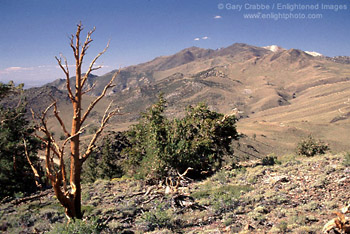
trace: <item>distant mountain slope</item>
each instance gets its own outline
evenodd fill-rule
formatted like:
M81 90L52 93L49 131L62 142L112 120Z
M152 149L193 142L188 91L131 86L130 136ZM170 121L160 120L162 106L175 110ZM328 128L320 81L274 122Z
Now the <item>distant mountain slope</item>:
M345 104L350 96L350 66L347 62L349 57L338 57L332 58L321 56L313 56L301 50L295 49L279 49L263 48L240 43L236 43L228 47L215 50L193 47L185 49L173 55L159 57L149 62L123 68L118 76L115 87L108 94L108 101L113 99L115 104L123 108L124 116L114 120L113 128L123 128L138 118L140 112L156 101L158 92L164 92L168 102L168 114L172 116L180 116L187 105L205 102L214 110L226 113L236 113L241 120L238 125L242 132L252 135L258 133L266 137L260 139L272 145L277 145L276 150L290 149L294 148L293 142L308 134L314 134L331 142L337 150L343 150L347 148L347 143L345 139L335 139L334 135L327 134L332 132L350 130L349 116L350 110L350 104ZM47 106L49 98L41 98L39 89L48 90L51 86L52 92L61 92L57 99L65 100L66 85L64 80L57 80L40 88L25 90L35 101L35 106ZM90 76L88 80L89 88L95 83L95 88L88 94L92 97L87 97L86 102L99 95L116 70L101 76ZM103 114L103 107L107 104L107 100L96 111L96 118ZM70 111L70 103L65 101L60 104L64 110ZM277 135L283 138L285 142L279 144ZM322 133L316 131L322 124ZM71 83L74 85L74 76Z
M346 64L350 64L350 56L337 56L335 57L327 57L328 60L339 63Z
M54 86L44 86L38 87L28 89L24 91L23 96L17 94L9 96L0 102L6 106L4 107L15 107L20 101L28 103L28 107L34 111L39 114L40 113L55 100L58 100L60 103L69 104L69 99L67 93L61 90ZM28 116L31 115L30 110L28 113Z

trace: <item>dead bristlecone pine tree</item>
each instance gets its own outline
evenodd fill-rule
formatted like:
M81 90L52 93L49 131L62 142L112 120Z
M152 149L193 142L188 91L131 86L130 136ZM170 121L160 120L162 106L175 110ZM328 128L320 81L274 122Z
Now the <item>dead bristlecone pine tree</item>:
M81 202L81 176L82 166L91 153L95 146L96 141L105 127L110 118L118 114L119 109L112 109L112 103L110 103L101 120L100 126L91 139L87 147L84 151L81 148L81 143L80 136L86 127L84 124L87 118L97 103L105 96L107 91L114 86L113 82L119 73L119 71L114 74L110 81L104 88L101 94L93 101L90 104L84 112L82 109L82 104L83 96L94 88L94 84L91 88L86 88L86 82L91 72L101 68L101 66L95 66L96 62L101 55L105 53L109 45L109 42L104 50L97 55L92 61L89 66L86 73L82 75L82 66L84 57L92 41L91 36L95 30L95 28L88 32L85 41L80 38L83 28L81 22L77 26L76 34L70 37L70 46L73 50L75 61L75 87L72 88L70 82L70 73L67 59L61 55L57 60L58 64L66 76L66 86L73 109L73 117L71 121L71 130L67 129L66 125L63 121L58 110L57 100L53 100L52 104L47 107L39 117L32 111L33 116L37 123L37 131L36 136L44 142L45 148L46 174L51 183L57 198L61 204L65 209L65 213L69 220L73 219L82 219ZM52 111L55 118L61 127L65 137L60 144L56 141L47 124L48 111ZM70 178L69 183L66 178L65 151L66 144L70 144ZM54 165L54 161L58 162L58 165ZM39 135L38 131L44 133Z

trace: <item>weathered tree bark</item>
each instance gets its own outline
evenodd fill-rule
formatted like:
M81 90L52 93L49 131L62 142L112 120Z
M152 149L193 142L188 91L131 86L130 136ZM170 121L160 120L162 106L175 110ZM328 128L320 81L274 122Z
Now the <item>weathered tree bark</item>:
M101 121L100 127L93 136L84 154L81 153L80 144L80 135L84 130L83 124L93 108L106 94L107 90L115 85L112 83L119 73L119 71L115 73L110 81L105 87L101 95L91 102L87 109L83 114L81 109L83 95L88 92L94 87L84 90L84 86L87 79L91 72L100 68L102 66L94 67L96 61L107 49L109 45L93 59L87 71L84 75L81 73L82 69L83 60L90 43L92 42L91 36L95 29L88 32L84 43L81 46L80 34L83 29L81 23L78 24L76 34L71 36L70 45L73 51L76 64L75 66L76 80L74 94L70 85L68 63L65 57L56 58L58 64L66 76L66 84L69 97L72 103L73 111L73 116L71 124L71 132L69 133L59 114L56 101L55 101L45 110L40 118L40 125L39 130L45 134L45 138L37 135L45 143L46 151L45 155L46 159L46 169L47 175L53 187L56 197L64 208L66 214L69 219L80 219L84 216L81 211L81 175L82 165L89 156L95 146L95 143L111 117L119 113L118 109L111 110L112 102L107 108ZM52 108L54 108L53 112L58 122L61 126L66 138L63 143L59 146L52 135L47 126L46 114ZM64 148L69 141L70 143L70 191L67 187L66 174L66 169L64 159ZM54 167L53 157L59 158L59 165L58 169Z

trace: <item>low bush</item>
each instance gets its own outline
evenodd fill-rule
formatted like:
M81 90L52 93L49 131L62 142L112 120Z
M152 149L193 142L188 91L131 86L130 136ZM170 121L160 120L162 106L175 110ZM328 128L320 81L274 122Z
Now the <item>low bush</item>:
M70 233L79 234L95 234L101 233L101 231L106 228L98 222L98 219L85 220L81 220L77 219L76 220L69 223L70 224L62 223L56 223L53 227L53 229L48 233L53 234L72 234Z
M272 155L268 156L267 156L263 158L262 158L261 162L263 166L272 166L276 164L280 164L280 162L278 160L276 156Z
M288 223L286 221L282 221L278 223L277 226L278 230L282 233L286 233L288 229Z
M348 152L347 152L344 157L343 161L343 165L347 167L350 166L350 153Z
M154 209L147 212L143 213L141 217L140 216L141 221L146 223L151 231L152 231L157 228L159 229L164 228L171 228L172 224L172 218L173 214L171 209L166 209L162 204L158 204Z
M330 150L329 146L323 142L319 140L315 140L312 136L309 136L309 137L305 139L300 142L299 143L297 147L297 154L302 155L309 157L311 157L317 155L324 154L329 150Z
M194 198L199 200L199 203L204 203L213 207L213 211L218 214L225 212L230 211L236 208L238 204L238 199L242 193L245 193L253 189L249 186L231 185L226 185L217 187L213 185L213 182L208 182L202 186L200 189L192 194Z

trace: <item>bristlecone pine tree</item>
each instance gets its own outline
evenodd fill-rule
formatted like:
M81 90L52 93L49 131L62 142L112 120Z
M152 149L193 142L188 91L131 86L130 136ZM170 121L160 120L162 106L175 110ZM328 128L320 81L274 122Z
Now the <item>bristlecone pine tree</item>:
M70 46L73 51L76 64L75 66L76 76L75 88L71 88L68 63L65 57L56 58L58 64L65 74L67 91L73 107L73 115L70 134L65 124L59 114L56 101L46 108L39 118L33 113L34 118L38 119L38 130L44 133L44 136L36 134L45 144L46 170L47 176L50 180L57 198L64 208L68 219L82 219L81 202L81 175L82 165L93 151L96 141L105 127L109 119L113 116L119 113L118 109L111 110L112 103L110 103L102 118L100 126L93 136L85 151L81 152L80 134L84 131L83 125L92 110L95 106L106 94L107 90L114 86L113 82L119 73L119 71L114 74L110 81L104 88L100 96L90 103L90 104L84 113L81 108L83 95L90 91L94 86L90 88L85 87L86 82L91 72L102 67L100 66L95 67L95 63L100 56L105 53L109 45L109 42L104 50L95 57L90 64L86 73L82 74L82 66L84 57L92 41L91 36L95 30L95 28L88 32L85 41L82 43L80 35L83 28L81 22L77 26L76 34L71 36L70 41ZM49 130L47 124L47 114L50 109L53 109L53 113L61 127L65 135L63 143L59 145L55 140L53 135ZM70 182L69 180L70 189L68 189L64 156L66 143L70 143ZM54 165L54 158L58 158L59 166Z
M1 199L7 196L13 196L17 193L26 193L34 191L42 185L40 170L37 170L38 160L37 152L40 147L40 142L31 135L34 130L29 124L25 116L25 103L21 100L15 108L5 107L1 104L0 107L0 199ZM9 82L9 84L4 84L0 82L0 101L7 96L20 94L22 90L23 85L15 86L13 82Z

